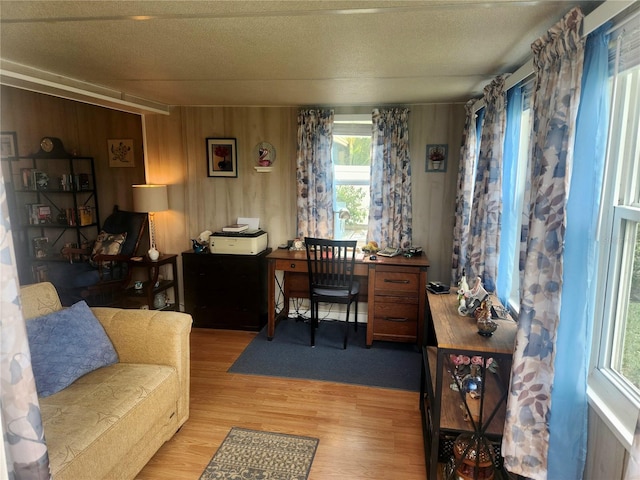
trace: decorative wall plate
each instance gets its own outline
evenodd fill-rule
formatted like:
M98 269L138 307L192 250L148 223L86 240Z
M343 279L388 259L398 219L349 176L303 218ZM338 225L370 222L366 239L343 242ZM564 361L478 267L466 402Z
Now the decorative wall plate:
M275 149L271 143L265 142L261 142L256 145L255 150L255 156L258 167L271 167L275 161L276 157L276 153Z

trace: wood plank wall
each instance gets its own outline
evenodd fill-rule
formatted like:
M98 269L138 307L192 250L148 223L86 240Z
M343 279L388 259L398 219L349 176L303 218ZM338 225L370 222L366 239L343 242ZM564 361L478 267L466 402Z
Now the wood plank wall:
M156 215L158 244L174 252L180 252L190 248L190 240L206 229L214 231L236 220L237 216L260 217L262 227L269 233L269 246L275 248L296 235L296 206L295 167L297 124L297 108L227 107L208 108L178 107L169 116L149 115L145 117L148 162L147 177L150 183L169 183L171 212ZM464 121L464 107L460 105L418 105L411 107L410 124L410 146L412 165L414 244L424 247L430 260L429 278L450 282L450 262L459 148ZM207 178L205 141L207 137L236 138L238 147L238 178ZM427 143L449 144L449 156L446 174L425 172L426 148ZM274 144L277 154L272 173L260 173L256 171L255 147L261 140ZM370 107L346 108L336 108L337 113L371 113Z
M76 151L79 155L93 156L97 179L98 199L101 221L105 219L116 204L123 210L132 209L132 195L130 185L145 182L142 122L141 116L10 87L2 86L0 92L0 128L4 131L13 131L17 133L18 152L21 156L38 152L41 138L45 136L51 136L60 138L68 152ZM135 167L115 168L109 167L107 139L134 139Z

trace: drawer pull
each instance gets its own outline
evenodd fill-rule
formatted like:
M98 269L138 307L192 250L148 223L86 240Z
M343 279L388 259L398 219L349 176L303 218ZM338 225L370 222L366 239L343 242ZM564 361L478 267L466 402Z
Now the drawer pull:
M405 279L384 279L384 282L389 283L403 284L407 284L411 282L410 281Z
M293 262L291 265L290 263L290 268L294 269L296 266Z
M386 321L399 322L406 322L410 320L406 317L384 317L385 322Z

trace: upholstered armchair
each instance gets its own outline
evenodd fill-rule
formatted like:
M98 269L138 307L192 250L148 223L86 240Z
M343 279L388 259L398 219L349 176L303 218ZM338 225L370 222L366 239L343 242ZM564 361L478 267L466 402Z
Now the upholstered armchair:
M67 307L83 299L91 306L108 306L116 304L120 294L130 281L129 260L136 254L148 220L147 213L124 211L115 206L113 212L105 221L100 233L90 248L63 248L62 255L69 259L69 263L60 263L51 265L48 271L48 278L56 287L63 305Z

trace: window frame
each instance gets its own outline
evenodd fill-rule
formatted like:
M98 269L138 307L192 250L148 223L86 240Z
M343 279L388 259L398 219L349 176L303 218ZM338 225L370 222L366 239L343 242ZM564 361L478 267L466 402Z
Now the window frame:
M638 162L640 142L640 70L637 66L633 77L621 80L616 73L612 77L612 92L611 113L598 236L599 246L598 277L590 367L587 382L587 394L589 403L627 450L631 449L636 425L640 411L640 390L614 369L614 358L621 358L619 328L625 328L630 285L630 270L634 262L627 257L632 254L636 244L630 245L629 232L636 233L640 225L640 207L637 183L640 179ZM628 142L627 138L634 138L635 142Z

